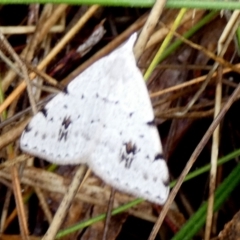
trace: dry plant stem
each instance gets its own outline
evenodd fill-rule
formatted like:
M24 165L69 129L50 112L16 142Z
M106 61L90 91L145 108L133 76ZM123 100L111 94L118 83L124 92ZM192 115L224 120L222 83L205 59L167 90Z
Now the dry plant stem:
M77 32L78 32L80 28L82 28L87 21L94 13L98 8L100 6L94 5L90 7L88 11L79 21L74 27L74 29L71 29L64 37L52 50L44 60L39 64L37 68L41 70L49 64L51 60L55 57L65 44L70 40L69 37L69 36L73 37L73 30L75 34ZM26 83L23 81L6 99L3 104L0 105L0 115L12 102L12 101L24 91L26 87ZM37 74L31 73L30 76L31 81L36 75Z
M38 86L34 88L31 88L35 90L34 93L34 98L37 102L41 98L43 82L43 79L40 77L38 75L36 72L37 71L32 71L37 75L36 77L32 83L32 87L33 85L33 84L37 84ZM49 33L43 40L43 41L40 48L44 49L43 50L43 56L39 59L37 59L37 62L41 62L42 59L49 53L50 49L50 42L52 38L52 37ZM45 67L42 71L38 71L41 72L45 71ZM29 164L29 163L30 162L26 163ZM36 67L35 69L37 69Z
M161 213L158 218L157 222L155 224L149 237L149 240L154 240L165 217L169 208L173 201L183 182L186 176L199 155L207 143L213 133L213 132L219 124L222 119L225 115L228 110L231 106L238 96L240 92L240 83L237 88L234 91L227 102L223 107L220 112L214 120L203 137L194 151L185 167L180 176L175 186L172 190L163 208Z
M217 164L219 142L220 126L218 126L214 132L213 135L213 142L211 156L211 168L210 172L209 193L207 215L205 231L205 240L209 240L211 235L212 225L213 214L214 198L214 193L216 184ZM234 11L224 31L219 40L218 47L219 56L223 56L227 49L235 33L235 32L239 25L240 19L239 14L240 16L240 11ZM220 69L219 69L218 73L216 90L215 101L215 108L214 117L216 117L220 110L221 106L222 85L221 83L222 73Z
M4 146L5 147L10 143L16 140L20 135L30 120L30 118L28 118L24 120L15 126L14 129L11 130L0 136L0 148L1 150Z
M26 240L29 239L29 234L27 222L26 216L25 214L23 201L21 191L19 179L18 172L16 166L12 166L11 169L12 181L14 197L15 197L16 206L18 214L19 223L21 232L22 239Z
M22 184L34 187L35 186L47 191L64 195L67 190L66 179L56 174L43 170L34 168L26 167L23 172L21 179ZM76 196L76 200L82 201L88 203L95 205L101 206L105 206L106 202L109 198L110 194L108 191L104 190L100 187L93 186L95 187L91 191L91 185L87 185L83 188L90 189L90 196L86 194L79 191ZM0 171L0 179L11 180L10 176L9 169L4 169ZM125 202L133 199L126 196L125 200L121 200L122 197L116 199L121 202ZM100 198L96 198L90 197L92 196L92 192Z
M36 75L38 75L48 82L50 84L54 86L57 86L58 85L58 81L53 78L44 72L33 66L28 62L23 59L21 60L26 64L27 68L34 72L35 72Z
M181 21L187 10L186 8L182 8L177 15L171 27L171 29L161 44L161 45L154 55L154 56L146 70L143 77L145 81L148 79L150 84L152 80L150 77L154 70L157 65L158 65L160 56L162 55L169 44L172 38L173 38L173 34L175 31L179 26Z
M23 239L28 239L29 232L28 229L26 215L24 209L23 199L22 198L20 184L18 176L18 174L16 166L15 165L11 167L12 182L13 184L13 190L15 198L16 206L18 214L19 223L21 232L21 237L22 235ZM25 78L28 83L30 82L28 76L27 70L25 66L7 41L2 33L0 31L0 39L4 46L13 57L15 60L19 65L22 70L23 74ZM36 110L36 106L33 97L31 93L31 89L30 85L28 89L30 94L32 98L30 101L32 105L33 111ZM8 147L8 148L7 152L10 157L10 160L13 155L13 151L11 147Z
M51 173L44 170L33 168L26 167L23 172L23 174L21 178L21 183L25 185L27 185L33 187L35 186L47 191L64 195L67 190L66 181L66 179L56 174ZM105 206L106 204L106 198L111 194L98 187L97 186L97 191L93 190L94 194L99 194L101 197L101 199L98 199L88 196L84 193L83 194L79 191L76 196L76 200L82 201L84 202L94 204L92 205ZM0 171L0 179L2 179L11 180L10 176L9 169L5 169ZM86 188L91 188L91 186L87 185ZM129 200L129 198L126 199Z
M29 107L24 110L18 113L16 113L11 117L10 117L3 122L0 123L0 130L6 126L13 123L14 121L18 121L24 114L30 114L31 110L31 108ZM59 91L54 91L53 90L52 88L46 87L42 87L42 89L48 92L50 92L49 89L51 90L55 93L49 95L42 100L37 103L37 105L38 109L39 109L55 96L56 93L59 93ZM2 141L0 135L0 142ZM38 84L37 87L39 87ZM33 85L35 85L34 83ZM11 105L12 107L12 104Z
M4 179L0 178L0 182L1 184L6 186L9 190L12 190L12 183L11 183L8 181Z
M51 211L50 211L45 199L44 195L40 189L41 188L35 187L34 186L34 190L36 193L40 202L41 207L43 210L47 220L49 224L51 224L53 217Z
M22 238L18 235L1 234L1 240L22 240ZM33 236L29 236L29 240L41 240L41 238L39 237Z
M28 159L30 158L26 155L24 154L23 154L19 156L14 159L7 161L6 161L0 165L0 169L7 168L12 166L16 164L27 160Z
M145 22L147 18L147 16L146 14L141 17L127 29L121 34L107 45L95 54L89 59L80 66L65 78L61 83L64 85L68 84L68 83L82 72L92 64L99 59L109 53L118 46L124 41L133 33L137 31L142 27Z
M182 65L178 64L165 64L163 63L156 67L158 69L165 69L182 70L186 70L184 69L191 70L211 70L211 66L205 65L186 64Z
M17 209L16 208L10 213L12 214L8 215L8 217L3 228L3 230L4 232L7 228L13 221L16 217L18 213L17 214ZM25 195L29 195L29 191L28 190L25 194ZM20 180L22 180L21 178ZM33 186L34 188L34 185Z
M80 165L82 166L79 166L71 183L54 217L52 223L46 233L42 239L43 240L50 240L54 239L57 233L57 232L65 218L67 211L69 208L73 199L77 192L79 188L85 174L87 170L87 167L84 165Z
M219 55L216 55L212 52L201 46L185 38L179 34L177 32L173 31L173 34L177 37L182 41L187 44L193 48L203 52L205 55L214 60L218 63L223 65L223 66L231 68L231 70L236 72L239 73L240 73L240 72L239 68L225 60L224 58L223 60L223 56L227 49L226 48L224 44L224 46L218 54ZM231 27L231 31L228 36L227 42L225 43L227 47L228 46L234 35L239 22L239 18L237 22L234 23L236 24L232 29ZM166 26L165 24L161 23L162 26ZM172 31L172 29L169 29L169 31Z
M219 146L220 128L220 124L219 124L213 133L213 142L211 152L211 168L210 172L209 191L209 196L208 203L207 216L205 230L205 238L203 239L207 240L210 239L211 230L212 226L213 209L214 203L214 193L216 185L217 165L218 154ZM216 89L215 100L214 119L219 113L221 108L222 90L222 84L221 80L222 78L221 67L219 67L218 70L217 82Z
M10 68L14 71L15 71L15 72L19 77L24 78L23 75L19 70L10 59L8 59L6 55L0 50L0 57L8 66Z
M212 117L214 113L214 109L210 109L210 110L205 111L189 112L183 115L176 115L176 112L170 113L163 113L155 115L156 118L167 119L189 119L187 118L197 119L201 118Z
M23 239L29 239L28 235L29 235L28 227L27 222L27 218L24 206L23 199L21 192L20 182L18 172L16 165L14 165L10 168L11 170L11 174L12 188L13 190L16 207L16 211L18 215L19 225L22 238ZM8 145L6 150L8 158L8 160L11 160L15 156L12 145Z
M154 222L152 223L156 222L157 218L153 215L148 214L148 213L141 210L137 210L129 209L128 211L129 215L131 215L144 220L151 222ZM152 207L151 208L152 210Z
M168 134L168 137L165 145L164 152L165 153L164 156L165 159L169 159L169 155L170 151L169 151L171 147L173 142L174 136L176 136L176 129L177 123L176 119L173 119L172 124L171 122L170 130ZM156 119L156 116L155 117Z
M34 190L39 200L41 208L42 208L45 215L49 223L51 223L52 219L53 218L45 199L44 195L39 187L34 187ZM35 98L33 97L31 83L30 85L30 81L28 78L28 73L27 76L27 82L26 80L28 93L30 100L30 101L34 115L37 114L37 108L35 102ZM51 7L50 8L49 14L47 14L46 13L47 17L49 17L49 15L52 11L52 5L47 5ZM33 164L33 161L27 161L27 163L29 166ZM31 58L32 57L34 52L28 56ZM37 96L35 92L35 97ZM34 102L34 107L33 104L33 100ZM29 55L29 53L27 54Z
M156 0L156 1L153 7L152 8L147 20L140 34L137 42L134 48L135 56L136 60L138 61L138 60L142 54L147 44L147 42L152 34L156 26L161 15L163 10L166 3L166 0Z
M214 105L214 101L207 101L209 102L204 103L206 102L202 103L196 104L192 107L192 110L201 110L203 108L209 107L213 107ZM171 108L167 110L160 114L159 115L173 114L177 112L181 111L185 108L183 107L173 107L175 108ZM209 112L207 111L201 111L204 112ZM191 111L190 113L192 113Z
M0 27L0 31L4 34L6 35L27 34L31 34L35 32L36 30L36 26L11 26L7 27ZM51 28L49 31L51 33L60 33L64 31L64 26L62 25L56 25L52 27Z
M238 27L239 27L240 19L240 12L239 10L235 10L232 14L231 17L228 22L225 28L223 33L222 33L218 43L218 52L222 51L222 49L225 53L227 49L235 34Z
M49 29L63 14L67 7L67 5L60 4L62 5L58 5L55 10L52 14L48 19L48 21L45 21L44 24L41 29L41 35L39 36L40 35L36 33L33 37L34 38L38 38L38 44L39 44L41 40L45 37ZM13 71L9 71L2 81L2 87L3 91L6 91L12 82L16 75ZM30 62L31 61L30 54L31 53L27 54L28 50L28 48L30 45L28 44L21 54L21 57L25 58L26 60ZM27 55L29 56L26 56Z
M64 14L68 6L69 5L63 4L59 4L61 5L56 6L52 4L45 4L44 7L43 11L37 25L36 31L30 41L26 57L26 60L30 62L32 59L34 55L36 48L38 48L39 43L43 41L47 36L51 28Z
M191 88L184 89L173 94L168 94L170 95L163 97L165 98L160 98L157 102L153 104L153 109L156 109L157 107L162 105L162 104L171 102L177 100L182 97L185 96L187 95L185 94L190 94L197 89L198 86L194 86ZM170 111L169 110L169 109L165 111L166 112ZM175 107L178 108L180 107Z
M153 29L156 30L150 37L149 41L148 41L146 46L145 49L146 50L151 47L155 45L160 43L165 37L168 33L170 28L172 28L173 24L173 22L172 22L165 24L169 27L162 27L159 29ZM181 25L184 29L184 24L185 26L188 21L191 21L192 26L193 25L203 16L206 11L207 10L193 9L188 9L188 10L184 15L181 21Z
M33 113L36 114L37 112L36 104L33 95L32 90L28 73L27 69L25 65L18 56L14 50L5 38L3 34L0 31L0 37L1 41L7 50L14 59L18 64L21 69L24 76L25 81L26 81L29 98Z
M181 116L186 114L194 104L200 96L207 86L212 78L213 75L219 65L219 63L217 62L215 62L212 68L208 74L207 77L203 83L200 88L195 94L188 104L187 104L186 108L182 112L176 113L176 116Z
M169 88L158 91L150 94L151 99L152 98L160 96L173 91L177 91L177 90L185 88L190 86L196 84L203 82L206 79L207 75L204 75L199 77L188 81L174 86ZM223 74L227 73L232 71L232 69L230 68L224 68L223 70ZM236 64L235 67L236 68L240 68L240 64ZM214 73L211 78L216 77L216 72L215 71Z
M196 104L192 107L191 112L184 114L186 115L180 116L176 116L176 114L175 113L183 110L184 108L185 107L180 107L170 108L170 109L160 113L156 113L155 116L155 117L160 118L194 118L209 117L214 115L214 109L212 108L208 110L202 111L201 110L203 108L210 107L214 106L214 101L209 101L205 103ZM228 98L223 98L221 102L221 105L225 104ZM240 97L239 95L237 99L239 99ZM200 111L193 111L194 110L198 110Z
M4 231L4 227L8 212L9 208L10 201L12 194L12 190L10 189L8 189L5 197L4 204L1 217L0 229L0 233L3 233Z
M9 107L7 111L7 117L10 118L14 116L15 115L18 104L19 97L17 97L12 103ZM30 107L31 108L31 112L32 112L32 108Z
M18 213L17 214L17 209L15 208L8 217L6 221L4 226L3 227L3 231L7 230L6 229L10 224L10 222L11 224L13 220L14 220Z
M111 192L109 201L108 206L106 218L104 228L102 240L106 240L108 239L107 236L108 231L111 218L111 213L113 208L114 198L115 193L115 189L111 188Z
M50 192L54 194L64 195L66 192L68 187L67 182L71 182L69 178L65 178L54 173L50 172L37 168L29 167L25 167L21 179L21 184L33 187L38 187L44 191ZM80 187L75 197L75 201L80 201L89 204L106 207L106 203L109 199L110 193L109 189L103 189L102 187L90 184L90 185L85 183L80 191ZM145 220L155 222L157 218L152 215L149 211L152 207L146 202L140 206L144 207L136 210L131 209L131 214ZM115 195L115 199L118 204L118 206L128 202L134 200L134 198L117 192ZM9 169L0 170L0 179L2 179L6 182L12 178L9 175ZM6 230L6 228L16 216L16 211L13 211L8 218L4 226ZM25 194L26 197L30 194L29 190ZM89 181L92 182L93 178ZM94 195L96 197L91 197Z

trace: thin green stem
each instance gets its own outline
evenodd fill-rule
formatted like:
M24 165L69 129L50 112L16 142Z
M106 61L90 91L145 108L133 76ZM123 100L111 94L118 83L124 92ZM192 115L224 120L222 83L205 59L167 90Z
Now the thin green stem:
M144 75L144 79L147 80L148 80L151 74L159 62L159 59L169 44L173 36L174 31L177 29L180 24L183 17L187 10L188 9L185 8L181 9L178 15L171 28L171 30L166 37L163 42L161 46L155 56L148 68L145 74Z
M227 1L217 0L213 1L205 0L168 0L166 4L166 7L171 8L190 8L216 10L226 9L231 10L240 9L240 3L237 1ZM155 1L156 0L52 0L50 1L51 3L62 4L60 3L79 5L92 5L97 4L105 6L111 6L134 7L152 7ZM27 4L36 3L36 0L0 0L1 5L2 4ZM37 2L42 4L47 3L49 3L49 0L38 0Z

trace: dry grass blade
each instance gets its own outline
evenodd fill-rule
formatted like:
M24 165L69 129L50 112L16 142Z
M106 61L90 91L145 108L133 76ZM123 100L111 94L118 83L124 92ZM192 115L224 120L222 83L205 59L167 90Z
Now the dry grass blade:
M143 27L143 28L139 36L139 38L134 48L136 60L137 58L137 61L142 54L145 48L149 38L152 34L157 24L162 12L164 7L166 3L166 0L157 0L152 8L147 20Z

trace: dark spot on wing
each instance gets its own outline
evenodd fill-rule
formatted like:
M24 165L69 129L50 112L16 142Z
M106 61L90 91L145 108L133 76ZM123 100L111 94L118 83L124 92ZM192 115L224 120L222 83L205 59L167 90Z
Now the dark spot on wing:
M90 141L91 139L91 137L87 134L83 134L82 132L81 136L87 141Z
M120 156L121 162L124 161L125 163L125 168L130 168L132 163L135 158L135 155L141 150L136 148L138 147L130 141L126 143L123 143L123 148L121 149Z
M49 121L53 122L53 117L51 117Z
M122 135L122 131L121 132L120 130L119 135Z
M82 116L78 115L77 118L78 119Z
M97 92L96 94L96 98L100 97L99 96Z
M63 107L66 109L69 107L65 104Z
M143 175L144 180L148 180L148 176L146 173L144 174Z
M91 124L94 123L94 120L91 120L90 124L91 122Z
M116 182L119 182L119 178L114 178L115 183ZM110 176L110 173L109 174Z
M154 159L154 161L161 160L165 159L164 158L162 153L158 153L158 155L157 153Z
M38 134L38 131L37 130L34 134L35 138Z
M120 102L118 101L116 101L115 104L116 105Z
M42 136L42 140L45 140L47 136L45 135L47 134L43 134Z
M144 158L149 159L149 155L148 155Z
M169 176L168 178L163 180L163 182L164 186L168 187L170 182Z
M126 143L125 142L126 150L127 155L128 154L132 153L135 154L137 149L135 144L133 144L130 142Z
M156 196L157 199L159 199L159 201L162 201L162 198L160 196Z
M104 123L103 128L106 128L106 125Z
M43 112L42 113L46 119L46 116L47 118L48 113L46 108L44 108L39 112Z
M139 187L136 187L134 188L138 193L140 189L139 188Z
M63 90L63 91L65 94L69 94L68 87L67 85Z
M30 124L27 124L26 128L25 126L25 132L30 132L32 129L33 128L28 125Z
M133 117L132 116L134 113L135 112L131 112L129 115L129 117Z
M70 116L69 117L65 117L62 122L62 126L66 129L69 127L72 122Z
M66 141L67 141L68 133L68 131L64 131L61 129L60 128L58 136L58 140L60 141L64 139Z
M82 94L81 99L84 99L85 96Z
M146 125L151 126L156 126L155 121L156 120L153 120L146 123L148 124Z
M60 141L64 139L66 141L67 141L68 133L68 129L72 122L70 115L69 117L64 117L63 121L62 122L61 126L59 130L58 136L58 140Z
M144 138L144 135L139 135L140 138Z

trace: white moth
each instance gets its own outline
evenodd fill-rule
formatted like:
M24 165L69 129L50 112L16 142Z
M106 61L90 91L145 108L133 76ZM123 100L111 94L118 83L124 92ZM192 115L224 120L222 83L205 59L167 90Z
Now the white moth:
M65 92L59 93L46 105L44 109L35 115L23 132L20 141L20 146L23 151L57 164L86 164L100 177L107 183L118 189L161 205L166 201L169 191L168 181L169 177L167 165L163 157L161 144L157 129L154 123L154 115L146 86L141 73L137 67L133 53L133 46L137 36L133 34L127 42L107 56L99 60L74 79L67 87Z

